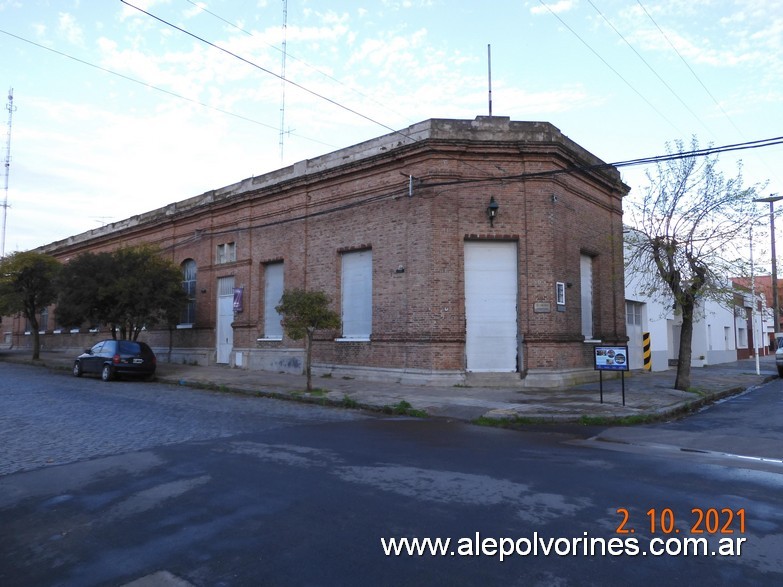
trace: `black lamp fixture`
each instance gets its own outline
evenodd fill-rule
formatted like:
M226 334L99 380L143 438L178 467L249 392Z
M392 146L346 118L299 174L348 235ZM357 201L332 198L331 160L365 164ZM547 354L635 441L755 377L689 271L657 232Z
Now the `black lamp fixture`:
M499 208L499 204L495 200L493 195L491 198L486 210L490 223L490 227L494 227L494 219L496 218Z

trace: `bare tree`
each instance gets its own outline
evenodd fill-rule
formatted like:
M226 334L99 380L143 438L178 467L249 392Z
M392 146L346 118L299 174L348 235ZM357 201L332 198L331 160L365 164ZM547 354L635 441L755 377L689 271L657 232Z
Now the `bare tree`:
M626 269L640 284L640 293L667 304L681 314L682 322L675 389L688 390L690 382L694 311L701 302L713 299L730 307L732 291L728 278L732 276L746 276L748 267L746 251L751 227L764 222L753 201L760 186L744 187L740 163L736 176L727 179L717 168L717 155L703 155L695 138L691 142L691 151L685 152L682 140L666 147L671 158L657 163L655 169L647 172L647 185L638 197L627 199L626 223L631 228L625 233Z
M315 291L309 291L302 289L291 289L285 291L275 309L282 315L282 325L287 335L294 340L305 339L305 362L306 388L308 392L312 390L312 380L311 369L313 340L315 331L321 329L337 329L341 327L341 320L339 314L330 309L331 300L327 294L319 290Z

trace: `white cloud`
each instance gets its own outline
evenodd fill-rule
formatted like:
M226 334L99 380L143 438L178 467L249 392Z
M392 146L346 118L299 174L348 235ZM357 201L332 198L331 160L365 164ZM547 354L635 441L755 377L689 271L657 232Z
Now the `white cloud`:
M567 12L574 8L575 4L573 0L560 0L553 4L544 3L546 5L535 5L530 8L530 12L535 15L552 13L559 14Z
M81 26L77 23L75 18L70 13L60 13L58 19L58 31L71 45L84 46L84 34Z
M120 19L123 20L129 17L139 17L150 18L135 8L138 8L150 12L156 6L162 4L169 4L170 0L129 0L128 4L123 3Z

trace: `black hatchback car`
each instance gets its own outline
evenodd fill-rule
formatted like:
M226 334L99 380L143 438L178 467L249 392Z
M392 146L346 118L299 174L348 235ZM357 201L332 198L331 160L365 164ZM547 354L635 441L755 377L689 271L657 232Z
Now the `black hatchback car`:
M118 340L108 339L97 343L75 359L73 367L73 375L79 377L83 374L88 373L100 374L102 380L109 381L121 375L132 375L152 378L156 369L156 358L152 350L146 343L127 340Z

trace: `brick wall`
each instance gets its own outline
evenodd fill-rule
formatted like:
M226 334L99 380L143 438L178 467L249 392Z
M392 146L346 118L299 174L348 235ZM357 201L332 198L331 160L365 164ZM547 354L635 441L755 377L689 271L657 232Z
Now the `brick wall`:
M341 252L372 249L372 340L368 342L335 342L339 332L319 333L313 360L322 369L353 368L383 372L459 373L465 370L465 294L463 253L466 240L503 240L518 243L518 318L522 375L591 368L592 352L581 336L580 254L594 256L594 329L604 342L621 343L625 341L621 198L628 190L614 169L553 173L599 161L546 123L514 123L499 117L465 121L429 121L412 126L407 135L421 138L415 144L391 135L243 182L41 248L65 261L83 251L111 250L120 246L153 242L178 265L190 257L197 263L196 321L192 328L175 330L172 340L179 357L199 348L202 362L214 360L218 278L233 276L236 287L244 287L244 311L234 321L234 349L259 357L256 364L279 364L302 355L301 341L259 341L264 331L264 267L267 262L284 261L286 287L322 289L332 297L335 310L341 309ZM236 243L236 262L216 263L217 246ZM566 307L556 310L555 282L567 282ZM169 347L169 332L144 333L156 348ZM501 207L492 228L485 212L491 196ZM409 197L409 176L415 177L413 195ZM295 360L285 363L295 370L302 364ZM533 311L548 302L551 311ZM48 334L45 344L54 345L59 344Z

